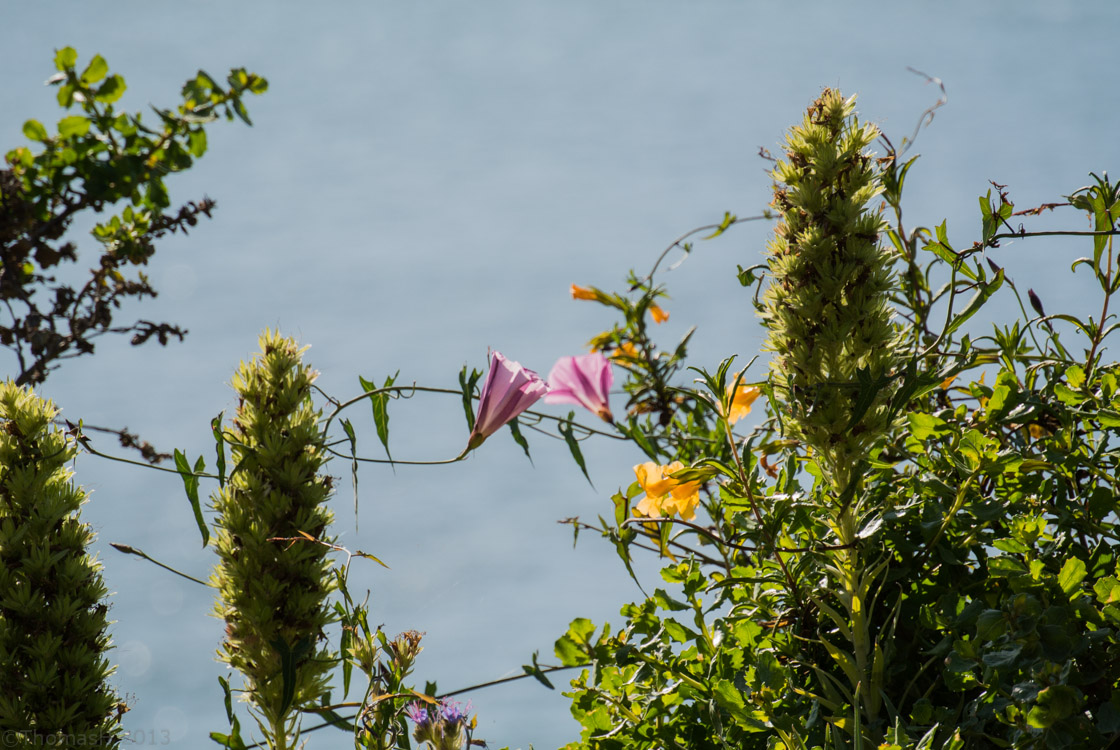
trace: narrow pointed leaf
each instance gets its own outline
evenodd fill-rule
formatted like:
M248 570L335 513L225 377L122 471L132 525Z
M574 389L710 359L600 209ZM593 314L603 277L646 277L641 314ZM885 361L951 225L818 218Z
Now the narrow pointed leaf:
M183 481L185 490L203 540L203 547L207 546L210 534L200 505L198 491L198 477L194 474L203 472L204 466L204 461L201 455L196 463L193 472L185 455L175 448L174 457L176 467Z

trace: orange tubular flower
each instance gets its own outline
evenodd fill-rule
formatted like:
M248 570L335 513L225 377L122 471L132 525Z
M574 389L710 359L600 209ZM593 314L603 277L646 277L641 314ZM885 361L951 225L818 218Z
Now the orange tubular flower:
M651 303L648 309L655 323L659 324L669 320L669 313L665 311L655 303Z
M571 283L570 290L571 297L576 300L585 300L594 301L598 299L598 296L593 289L579 286Z
M756 386L748 386L740 384L732 395L729 387L728 392L730 403L730 412L727 417L729 424L733 425L751 412L753 403L760 396L761 392L760 388Z
M695 518L695 510L699 503L700 481L684 482L674 479L669 475L684 468L682 462L676 461L668 465L659 465L653 462L648 462L634 466L636 477L646 496L636 507L636 511L648 517L658 517L678 515L684 520L689 521Z
M613 360L620 358L638 359L641 355L637 347L631 341L623 341L618 347L609 357Z

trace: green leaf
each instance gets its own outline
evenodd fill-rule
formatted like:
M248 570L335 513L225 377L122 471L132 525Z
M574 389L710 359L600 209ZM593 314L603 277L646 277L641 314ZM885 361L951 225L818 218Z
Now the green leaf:
M291 706L294 699L297 681L296 668L311 650L311 640L305 636L292 648L281 638L274 639L270 643L280 656L280 671L282 679L282 688L280 713L284 715Z
M24 123L22 131L25 136L30 140L38 142L43 142L49 137L46 129L38 120L30 119Z
M1055 383L1054 388L1055 395L1063 403L1070 406L1075 406L1085 401L1086 397L1078 393L1062 383Z
M747 707L742 695L732 682L726 679L721 679L715 684L712 694L719 707L729 714L738 726L750 732L762 732L773 731L766 722L767 718L765 712Z
M351 466L352 480L354 499L355 522L357 525L358 513L358 466L356 446L356 435L352 423L346 419L341 419L340 423L350 443L351 455L352 459Z
M196 158L204 155L208 147L207 135L205 130L201 128L197 128L190 131L187 136L189 152Z
M588 482L594 487L590 479L586 466L578 441L575 436L573 428L575 412L571 411L567 419L559 424L558 428L566 443L570 451L573 458L581 470Z
M1058 577L1058 582L1064 593L1072 599L1076 593L1080 591L1080 584L1087 574L1086 566L1084 562L1078 558L1074 557L1070 557L1063 566Z
M991 641L996 639L1006 631L1007 623L1002 610L988 609L983 612L978 616L976 625L977 629L977 638L982 642Z
M180 450L174 449L174 458L177 470L181 477L199 529L203 540L203 547L207 546L209 538L209 530L202 512L198 492L199 483L196 474L201 473L205 467L204 460L201 455L196 462L193 471L185 455Z
M1072 365L1066 369L1065 374L1066 379L1070 387L1079 390L1085 381L1085 373L1083 368L1078 365Z
M703 237L702 239L707 240L712 239L720 235L736 221L736 216L729 212L725 212L725 215L721 223L712 234Z
M949 430L946 421L932 415L913 412L907 415L911 433L916 440L924 441L933 435L940 434Z
M970 300L963 311L952 320L943 335L947 336L954 332L978 311L1004 282L1004 272L1002 268L991 281L983 284Z
M227 680L219 676L218 680L223 690L224 698L224 705L228 721L233 722L235 717L233 712L231 691Z
M373 416L378 437L383 446L390 461L392 460L388 442L389 434L389 418L387 407L390 397L388 392L376 393L370 397ZM360 383L366 393L378 390L376 384L359 376ZM399 375L399 369L393 376L387 377L382 388L386 389L392 386Z
M555 654L564 666L580 666L587 664L587 651L590 644L589 640L595 629L594 623L585 618L578 618L570 624L568 631L555 642Z
M998 669L1012 666L1018 658L1022 650L1022 645L1016 644L997 651L987 653L983 655L982 662L986 666Z
M222 426L224 411L211 420L212 433L216 442L216 464L219 477L219 486L224 488L226 479L226 463L224 445L225 444Z
M619 424L619 429L632 439L637 446L649 457L654 461L658 461L658 453L638 424L635 418L631 416L628 426L624 428Z
M518 419L519 418L515 417L508 423L509 428L514 440L523 450L527 458L532 462L532 458L530 454L528 442L521 432Z
M468 377L468 370L465 364L459 374L459 381L462 392L462 401L468 425L468 430L473 430L475 419L473 404L473 395L476 383L482 375L482 372L476 369L472 369L471 373Z
M106 75L108 71L108 65L104 59L99 55L95 55L81 75L81 80L84 85L88 86L102 80Z
M537 680L546 687L551 690L555 689L553 685L541 669L538 663L538 654L540 653L535 651L532 655L532 665L522 665L525 674L533 676Z
M121 98L127 88L123 77L119 75L113 75L104 81L96 91L95 98L98 102L105 103L111 103L115 102Z
M62 71L73 69L77 61L77 51L73 48L68 46L57 51L54 59L55 65L57 70Z

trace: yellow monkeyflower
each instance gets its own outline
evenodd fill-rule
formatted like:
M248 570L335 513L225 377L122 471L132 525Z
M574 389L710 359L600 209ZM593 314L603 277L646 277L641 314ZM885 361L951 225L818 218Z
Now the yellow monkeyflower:
M659 465L653 462L648 462L634 466L637 481L647 496L636 507L637 512L648 517L658 517L678 515L684 520L691 521L695 516L695 510L699 503L700 481L683 482L673 479L670 475L684 468L681 462L675 461L668 465Z
M651 303L648 308L649 311L655 323L659 324L664 322L669 319L669 313L665 311L655 303Z
M728 388L728 398L730 402L729 413L727 417L728 421L731 426L750 413L754 402L761 394L760 387L740 384L737 389L733 386ZM734 393L731 392L734 387Z
M571 297L576 300L587 300L594 301L599 298L594 289L579 286L571 283L570 290Z

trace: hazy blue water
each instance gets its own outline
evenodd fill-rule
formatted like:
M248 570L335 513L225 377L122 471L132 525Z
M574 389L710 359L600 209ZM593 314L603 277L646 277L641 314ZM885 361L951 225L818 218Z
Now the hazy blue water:
M1120 11L1109 2L894 3L564 2L274 4L259 2L64 4L8 0L0 8L0 147L19 145L24 118L59 119L48 78L53 48L73 44L85 59L99 51L130 84L123 106L172 105L183 80L201 66L216 75L243 65L270 78L271 91L250 103L255 128L219 123L210 130L211 151L190 173L171 179L173 201L210 195L220 204L214 220L164 244L148 271L164 293L139 314L184 323L192 332L185 345L132 351L122 342L101 344L96 357L70 363L45 389L74 420L131 427L162 448L211 455L208 420L235 407L227 382L263 327L276 325L309 345L324 388L338 396L357 393L357 374L450 386L463 363L483 368L488 346L543 372L611 322L602 309L567 299L570 282L619 288L627 268L645 268L676 235L731 211L748 216L765 207L770 189L757 148L773 148L823 85L860 93L860 111L899 142L937 95L905 66L944 78L951 98L918 142L924 157L910 175L908 223L929 225L948 217L951 239L966 246L980 230L976 199L994 178L1022 207L1053 199L1084 184L1089 170L1117 169L1117 102L1111 62ZM416 677L450 689L518 672L535 649L550 661L552 642L575 616L606 620L638 593L607 546L587 536L573 552L569 530L554 520L609 512L608 494L630 481L637 451L599 444L588 451L594 491L553 441L534 440L535 469L503 433L465 464L429 470L364 470L359 531L345 484L335 503L344 544L377 554L393 568L358 567L352 586L371 589L372 622L428 632ZM120 690L134 697L127 724L139 739L198 747L225 724L213 655L222 632L207 591L107 547L108 540L129 543L204 578L213 560L198 539L178 478L82 458L77 478L95 493L85 515L97 528L113 598ZM731 353L752 357L762 340L746 295L733 279L734 265L758 262L769 228L760 223L703 246L667 280L673 295L666 344L697 323L696 363L711 366ZM526 682L474 694L481 735L495 747L556 747L577 735L562 696ZM1054 275L1088 250L1073 242L1009 243L992 255L1022 287L1035 286L1051 311L1082 308L1086 281ZM466 433L456 399L419 399L392 404L394 452L400 458L448 457L460 451ZM376 440L361 410L363 451L376 456ZM312 749L348 742L339 735L311 740ZM654 586L656 565L640 569Z

